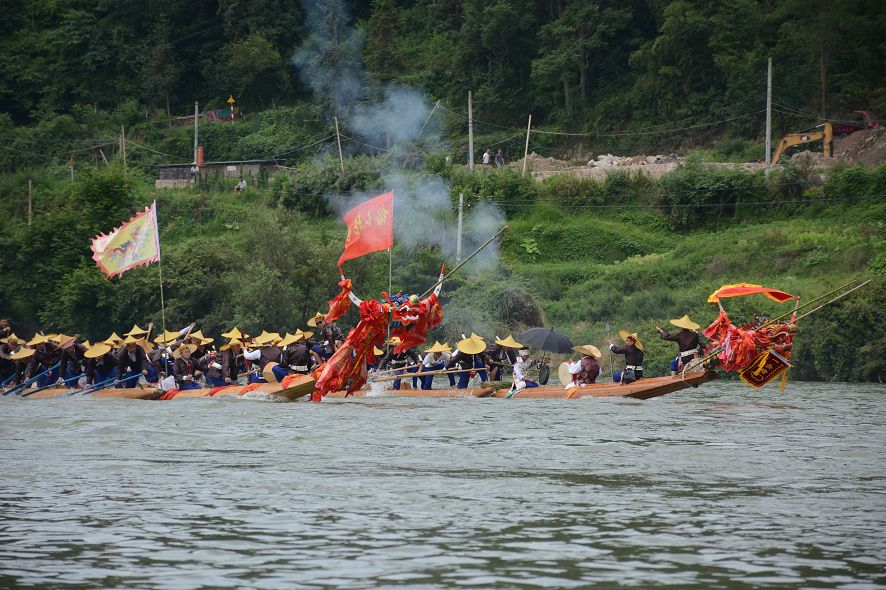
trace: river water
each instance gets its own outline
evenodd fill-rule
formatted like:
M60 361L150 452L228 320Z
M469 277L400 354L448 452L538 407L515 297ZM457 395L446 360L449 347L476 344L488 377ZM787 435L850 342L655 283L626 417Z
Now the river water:
M652 400L369 399L287 404L214 398L159 402L77 399L0 399L0 587L85 588L651 588L884 588L886 578L886 386L792 383L783 395L775 386L757 391L735 382L717 382Z

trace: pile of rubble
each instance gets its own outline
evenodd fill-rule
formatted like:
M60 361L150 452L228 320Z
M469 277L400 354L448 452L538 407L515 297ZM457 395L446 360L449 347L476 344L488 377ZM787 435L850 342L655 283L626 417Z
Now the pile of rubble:
M875 128L858 131L844 138L834 140L834 156L850 163L861 163L869 165L878 165L886 163L886 125Z
M587 167L600 168L607 168L623 166L641 166L657 164L676 164L680 162L681 158L672 152L670 155L660 155L644 156L642 155L621 157L610 154L605 154L597 156L596 160L591 160L587 162Z

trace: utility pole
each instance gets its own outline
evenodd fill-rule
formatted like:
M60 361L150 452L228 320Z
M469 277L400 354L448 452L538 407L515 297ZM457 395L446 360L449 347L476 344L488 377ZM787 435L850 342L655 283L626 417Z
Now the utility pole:
M121 125L121 133L120 148L123 166L126 168L126 146L125 133L125 129L123 125Z
M766 102L766 126L765 149L766 156L765 165L765 176L768 177L771 171L771 113L772 79L772 60L771 56L768 60L767 85Z
M529 116L527 128L525 145L524 154L524 160L523 165L522 172L521 176L525 176L527 170L528 156L528 149L529 141L531 126L531 113Z
M334 117L336 132L336 136L340 160L341 172L344 173L343 157L340 139L339 124L337 117Z
M30 226L32 222L32 180L33 179L29 178L28 183L28 225Z
M198 161L198 143L199 125L198 121L199 117L199 107L197 102L195 102L194 121L194 165L197 165Z
M473 122L472 111L472 98L471 91L468 91L468 115L469 137L469 167L473 172L474 166Z
M456 261L457 263L461 262L462 236L463 224L463 212L464 194L462 191L459 195L458 216L457 238L456 251Z

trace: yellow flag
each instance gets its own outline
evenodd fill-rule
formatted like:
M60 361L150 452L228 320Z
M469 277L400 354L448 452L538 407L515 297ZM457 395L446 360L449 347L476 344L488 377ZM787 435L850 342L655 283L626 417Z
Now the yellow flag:
M93 258L106 277L120 276L124 272L139 265L146 265L160 260L159 235L157 224L156 201L151 205L109 234L102 234L92 239Z

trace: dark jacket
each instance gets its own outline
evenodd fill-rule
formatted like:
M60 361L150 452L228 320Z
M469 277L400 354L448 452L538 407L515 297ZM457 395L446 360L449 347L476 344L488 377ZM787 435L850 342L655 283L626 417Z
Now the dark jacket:
M307 347L301 343L298 343L287 346L282 353L282 365L287 368L300 373L307 373L310 368L313 357ZM303 369L295 367L304 367Z
M86 360L86 364L87 384L95 384L95 372L99 370L106 373L111 369L117 365L117 361L114 351L110 351L100 357L87 359Z
M146 371L148 366L147 354L141 346L136 346L131 358L126 345L122 345L116 352L118 378L122 378L126 372L136 373Z
M393 369L401 368L410 364L409 362L410 358L415 364L419 363L419 357L413 348L400 353L394 353L395 347L392 347L380 362L379 368L384 369L389 366Z
M227 349L221 352L221 359L223 378L225 379L229 379L234 383L237 379L243 364L242 351L236 351L232 349Z
M634 345L626 346L619 346L611 345L610 348L615 354L623 354L625 357L625 364L631 366L642 366L645 353Z
M476 354L467 354L459 350L451 358L445 368L449 369L457 366L460 369L465 370L474 369L475 358L479 358L483 364L488 366L490 363L490 359L487 353L483 352Z
M206 375L215 379L224 379L224 368L222 364L222 359L220 353L210 351L206 354L198 359L199 369Z
M694 351L700 345L700 336L697 331L685 329L682 329L675 333L670 333L664 332L659 334L660 338L664 340L677 342L679 347L680 352Z
M173 368L173 372L176 384L176 386L180 388L183 384L196 382L195 373L200 371L199 359L198 359L192 357L186 361L185 359L181 358L176 359Z
M41 347L37 347L28 364L23 377L25 382L45 370L48 369L61 361L62 351L53 345L48 344Z
M594 383L600 372L600 366L598 362L594 357L586 356L580 360L581 368L578 374L575 375L575 381L580 383L587 384Z

